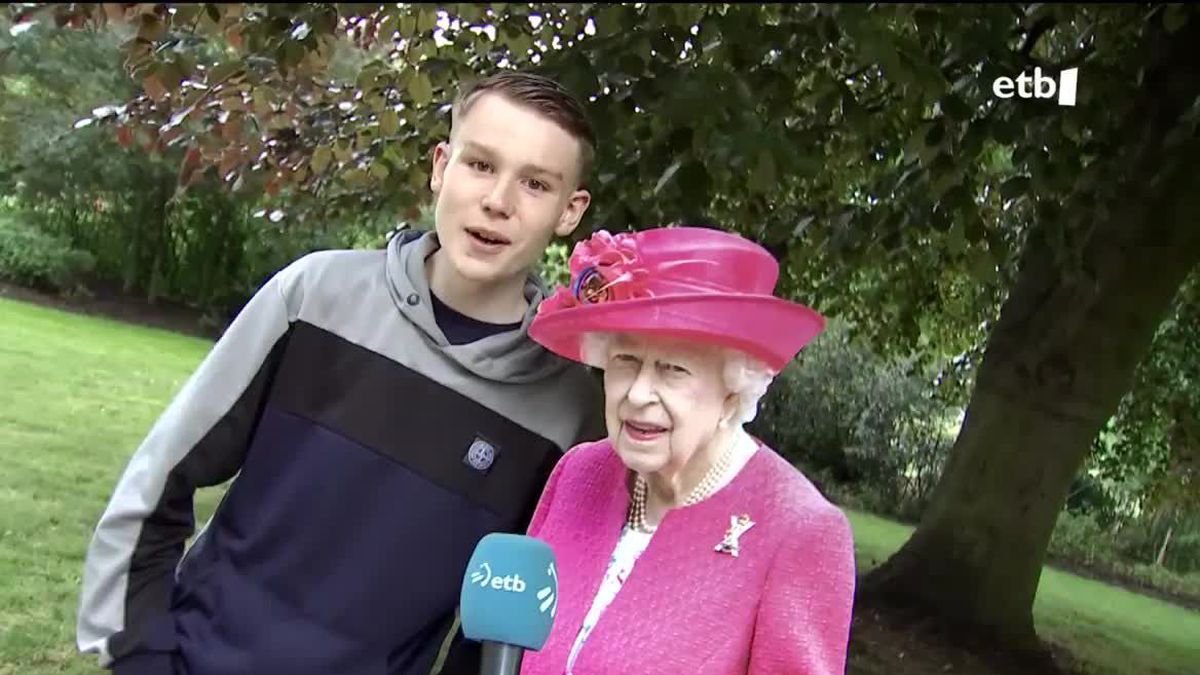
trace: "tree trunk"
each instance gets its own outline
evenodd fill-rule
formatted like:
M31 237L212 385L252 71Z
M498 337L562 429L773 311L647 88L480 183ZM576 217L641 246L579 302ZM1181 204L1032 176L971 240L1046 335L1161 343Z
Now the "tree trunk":
M1161 46L1117 145L1124 149L1106 162L1131 177L1113 186L1111 210L1090 208L1092 229L1081 246L1081 273L1073 275L1058 262L1048 240L1054 223L1041 223L1030 235L1022 254L1019 276L990 335L965 420L926 513L911 539L891 558L862 580L862 601L910 608L943 619L944 625L1023 653L1040 652L1031 613L1046 548L1072 479L1104 422L1113 414L1174 295L1200 257L1200 175L1193 160L1200 148L1194 133L1173 147L1165 138L1200 91L1193 61L1198 28L1195 22Z
M151 305L156 304L166 283L164 268L165 261L171 257L169 223L170 201L174 184L172 177L164 173L159 179L155 196L155 207L152 230L154 234L150 247L150 257L145 288L147 303Z
M1159 567L1163 566L1168 548L1170 542L1173 534L1173 526L1169 526L1161 546L1157 554L1155 561L1155 565Z

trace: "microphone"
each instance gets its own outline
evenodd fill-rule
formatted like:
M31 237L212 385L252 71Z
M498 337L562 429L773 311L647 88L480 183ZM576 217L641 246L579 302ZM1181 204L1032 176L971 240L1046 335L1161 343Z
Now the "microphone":
M558 584L554 553L546 543L528 536L499 533L486 535L479 543L468 564L463 583L460 600L461 627L466 638L482 643L481 675L518 675L525 649L539 651L549 636L557 608Z

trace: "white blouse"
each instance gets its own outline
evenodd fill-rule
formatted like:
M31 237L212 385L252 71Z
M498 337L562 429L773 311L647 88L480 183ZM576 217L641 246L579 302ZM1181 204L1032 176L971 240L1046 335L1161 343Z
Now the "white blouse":
M571 670L578 654L603 612L612 601L631 572L635 562L648 546L653 534L635 531L626 525L610 559L606 573L591 607L582 624L568 659L567 668L567 675L571 675Z

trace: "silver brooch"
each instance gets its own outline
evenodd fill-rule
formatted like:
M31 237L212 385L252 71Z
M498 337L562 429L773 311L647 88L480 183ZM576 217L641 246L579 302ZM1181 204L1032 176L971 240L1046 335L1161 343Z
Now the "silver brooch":
M722 553L726 553L734 557L738 557L739 553L739 537L755 525L747 513L742 515L730 517L730 527L726 532L722 541L715 547L715 551Z

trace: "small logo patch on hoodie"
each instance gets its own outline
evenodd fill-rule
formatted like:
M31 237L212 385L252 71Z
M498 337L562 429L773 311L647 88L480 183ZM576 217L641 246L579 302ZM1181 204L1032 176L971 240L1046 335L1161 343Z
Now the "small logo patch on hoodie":
M464 463L476 470L485 474L489 472L495 460L498 453L494 445L477 435L475 439L471 444L464 458Z

